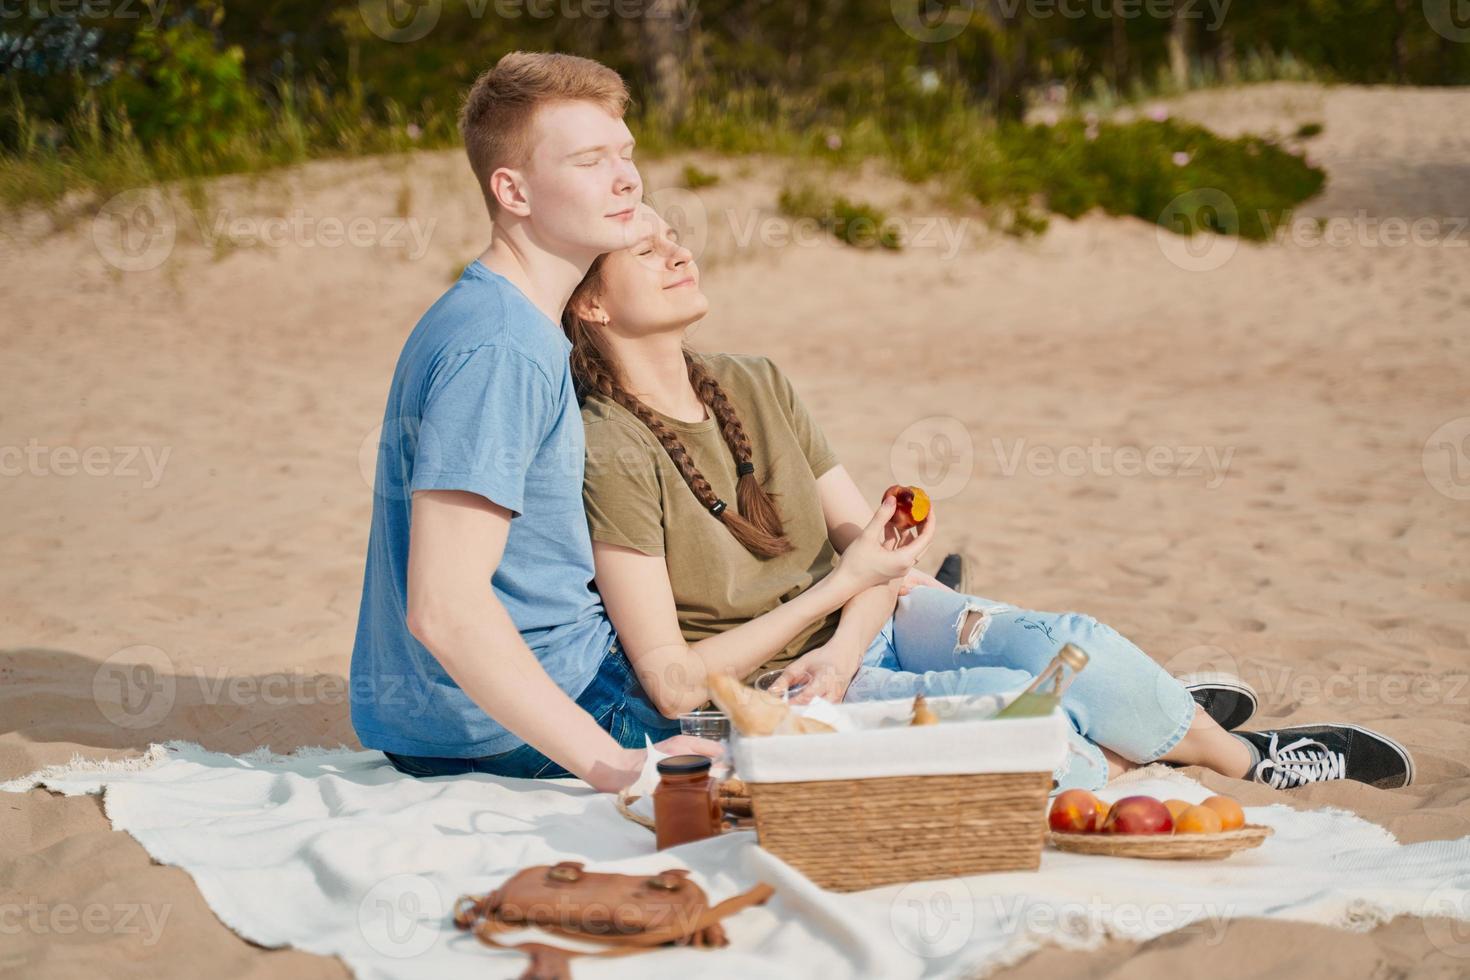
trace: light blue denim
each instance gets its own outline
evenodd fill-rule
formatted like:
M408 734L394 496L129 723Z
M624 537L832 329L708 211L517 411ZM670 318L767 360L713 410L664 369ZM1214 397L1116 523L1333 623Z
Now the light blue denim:
M899 598L896 610L872 642L844 700L857 701L954 695L981 696L1021 691L1041 672L1065 643L1071 642L1089 654L1089 663L1062 696L1062 706L1071 726L1068 757L1056 770L1056 791L1072 788L1095 790L1105 785L1109 773L1100 745L1133 762L1146 763L1163 756L1185 736L1195 716L1195 702L1186 688L1119 632L1085 614L1028 611L990 599L922 586ZM985 612L978 626L959 636L969 612Z

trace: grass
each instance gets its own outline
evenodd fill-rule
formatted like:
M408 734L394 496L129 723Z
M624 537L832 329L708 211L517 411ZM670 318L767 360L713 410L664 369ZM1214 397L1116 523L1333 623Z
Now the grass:
M846 119L825 116L806 104L781 107L793 125L780 129L764 118L742 118L756 103L706 107L689 125L709 145L737 153L754 132L759 142L789 155L845 167L877 157L910 182L933 182L985 206L998 229L1021 236L1045 229L1048 211L1074 218L1094 209L1115 215L1130 215L1175 228L1180 197L1194 191L1222 192L1234 210L1214 230L1263 240L1285 211L1322 190L1325 174L1269 139L1251 136L1226 138L1182 121L1145 119L1124 123L1094 123L1073 115L1050 125L997 124L973 106L937 100L902 112L868 111ZM799 187L787 190L781 207L793 216L820 217L840 239L844 228L882 225L882 213L862 204Z
M829 195L809 186L783 188L779 196L778 206L781 213L794 218L813 221L841 241L853 247L898 250L903 246L897 230L888 225L888 215L873 206L853 201L841 195Z
M1221 192L1234 214L1224 216L1214 230L1264 241L1286 211L1320 191L1326 181L1323 172L1268 139L1250 136L1227 140L1201 127L1172 120L1093 124L1072 117L1053 125L1016 126L997 130L995 157L969 172L970 192L981 202L1023 208L1036 201L1048 210L1074 219L1095 208L1114 215L1132 216L1171 226L1181 198L1192 192Z
M684 166L682 172L682 183L685 188L692 190L696 190L717 185L720 180L719 175L706 171L691 163Z
M121 106L90 97L75 109L64 127L67 138L30 118L19 98L12 98L3 111L4 127L16 135L17 151L0 153L0 207L12 211L28 205L63 211L95 209L116 193L136 187L236 173L259 172L323 157L358 156L454 145L458 136L450 119L413 126L393 103L386 106L383 120L374 119L359 107L331 97L314 85L303 92L285 91L272 107L264 109L256 127L215 141L141 140Z
M1072 106L1080 112L1109 113L1126 105L1136 105L1176 96L1191 91L1217 88L1240 84L1258 84L1280 81L1303 82L1324 82L1332 80L1328 74L1299 60L1289 51L1250 50L1239 60L1235 77L1226 78L1214 60L1196 58L1190 63L1187 86L1180 88L1167 67L1160 67L1151 79L1136 76L1123 88L1114 87L1103 75L1094 75L1089 85L1069 94Z
M778 155L835 167L852 167L875 158L909 182L928 182L986 206L997 228L1023 236L1044 229L1047 211L1075 217L1093 209L1167 223L1170 203L1187 192L1209 188L1226 194L1240 219L1218 229L1260 239L1285 210L1322 189L1324 174L1268 140L1255 137L1228 139L1172 119L1100 124L1069 116L1053 125L998 124L977 107L942 91L927 98L884 91L792 94L760 90L702 98L677 126L635 118L629 123L640 135L640 152L663 155L691 148L734 155ZM318 157L353 156L456 145L457 132L450 116L412 121L392 102L374 116L355 97L335 98L317 86L298 91L282 87L261 106L251 129L205 140L143 141L136 135L124 108L92 98L76 109L64 139L30 119L17 96L0 119L19 151L0 154L0 208L35 206L86 213L126 188L233 173L261 171ZM782 199L792 215L816 218L838 238L858 246L894 249L901 245L877 209L858 201L794 187ZM719 177L690 164L682 172L685 187L710 187Z

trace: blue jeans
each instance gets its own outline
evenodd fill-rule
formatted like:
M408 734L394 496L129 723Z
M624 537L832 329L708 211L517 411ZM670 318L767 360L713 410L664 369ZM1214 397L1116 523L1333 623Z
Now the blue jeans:
M1065 643L1072 642L1089 655L1089 663L1063 695L1062 707L1071 725L1068 757L1055 772L1058 788L1100 789L1107 782L1107 766L1100 745L1135 763L1151 762L1171 750L1185 736L1195 715L1195 702L1185 687L1122 635L1091 617L1076 613L1033 612L983 598L922 586L899 598L896 610L870 646L844 700L851 701L909 698L922 691L926 696L1000 694L1022 690L1040 673ZM960 636L968 614L974 610L984 613L977 626Z
M619 642L615 639L593 680L576 700L620 745L630 748L644 748L646 735L656 742L680 733L678 723L662 716L642 688ZM517 778L560 778L572 775L527 743L497 755L469 758L408 756L384 752L399 772L418 777L460 775L477 772Z

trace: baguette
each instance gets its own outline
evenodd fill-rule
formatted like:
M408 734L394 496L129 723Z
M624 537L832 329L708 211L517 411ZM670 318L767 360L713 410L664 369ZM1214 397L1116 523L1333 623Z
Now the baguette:
M762 736L778 734L808 734L831 733L835 731L830 725L796 714L786 703L776 696L744 685L728 675L715 675L708 680L710 698L720 710L726 714L737 731L744 736Z

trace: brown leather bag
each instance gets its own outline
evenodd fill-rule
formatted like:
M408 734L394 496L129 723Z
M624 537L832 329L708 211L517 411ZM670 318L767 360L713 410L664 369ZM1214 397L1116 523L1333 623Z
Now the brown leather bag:
M562 862L553 866L538 866L519 871L496 890L483 896L463 895L454 906L455 926L470 931L487 945L526 951L532 960L520 980L570 980L570 958L580 955L612 956L636 953L667 944L713 948L729 944L718 921L743 909L765 902L775 891L764 883L712 907L702 889L688 878L688 870L675 869L648 876L587 872L579 862ZM534 926L552 934L609 947L595 953L580 953L536 942L509 944L499 941L496 934Z

